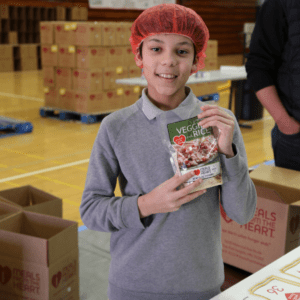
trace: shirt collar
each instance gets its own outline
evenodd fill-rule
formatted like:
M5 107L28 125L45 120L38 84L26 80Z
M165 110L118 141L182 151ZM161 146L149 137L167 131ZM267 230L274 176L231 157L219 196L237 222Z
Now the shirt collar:
M188 89L188 94L186 98L181 102L179 106L172 110L172 112L179 116L182 119L186 119L190 116L191 111L195 105L199 105L200 102L193 93L191 89L188 87L185 88ZM142 110L146 117L150 120L154 119L155 118L159 115L164 112L164 111L160 109L151 102L146 94L146 92L147 88L144 88L142 92L141 101L142 106Z

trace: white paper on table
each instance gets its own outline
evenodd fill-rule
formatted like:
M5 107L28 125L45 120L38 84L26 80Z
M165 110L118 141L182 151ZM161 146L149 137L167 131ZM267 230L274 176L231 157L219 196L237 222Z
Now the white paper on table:
M241 72L246 72L245 66L220 66L220 71L223 73Z

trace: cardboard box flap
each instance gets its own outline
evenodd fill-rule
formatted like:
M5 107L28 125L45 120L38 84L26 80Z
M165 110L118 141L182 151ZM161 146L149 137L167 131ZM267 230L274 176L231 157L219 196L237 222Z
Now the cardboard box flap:
M300 200L298 201L297 201L291 204L291 206L298 206L296 207L300 206Z
M1 202L0 200L0 220L7 217L8 215L17 213L21 211L21 209L15 206L9 204L5 202Z
M36 213L24 211L18 214L8 217L1 222L0 223L1 238L0 241L0 255L4 255L21 259L41 264L49 265L62 256L76 247L78 247L78 230L76 222L61 219L56 217L43 215Z
M261 165L250 173L250 177L255 185L263 186L275 190L279 195L287 204L291 204L300 200L300 184L299 186L300 178L300 172L283 168L273 166Z
M0 255L21 260L25 260L31 262L42 264L47 264L47 258L44 253L47 253L47 242L43 239L39 238L22 233L24 230L23 226L25 217L23 212L20 212L19 214L11 216L3 220L0 224Z
M256 185L255 188L256 188L257 196L258 197L274 201L281 203L286 203L278 194L277 192L271 189L261 186Z
M0 198L5 201L6 200L15 204L23 207L30 206L49 201L57 200L61 200L61 199L45 192L35 188L29 185L25 186L0 191Z

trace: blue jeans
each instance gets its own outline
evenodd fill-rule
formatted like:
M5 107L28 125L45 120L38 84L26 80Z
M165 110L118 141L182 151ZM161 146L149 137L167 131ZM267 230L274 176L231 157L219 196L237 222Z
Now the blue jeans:
M296 134L288 135L284 134L279 130L276 124L273 129L271 134L272 140L272 146L274 155L275 165L279 167L300 171L300 132Z

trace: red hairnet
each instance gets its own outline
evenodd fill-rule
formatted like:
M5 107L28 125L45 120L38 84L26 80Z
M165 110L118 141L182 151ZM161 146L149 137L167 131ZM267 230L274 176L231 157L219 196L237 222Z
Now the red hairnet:
M133 53L135 54L135 60L139 50L139 48L144 39L150 36L163 33L172 34L178 34L190 38L194 43L196 50L196 55L198 59L197 70L203 69L205 66L204 61L206 56L205 53L209 36L209 32L207 27L201 17L193 10L177 4L161 4L149 8L142 12L132 25L131 30L131 36L129 40L131 44Z

